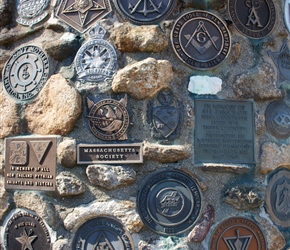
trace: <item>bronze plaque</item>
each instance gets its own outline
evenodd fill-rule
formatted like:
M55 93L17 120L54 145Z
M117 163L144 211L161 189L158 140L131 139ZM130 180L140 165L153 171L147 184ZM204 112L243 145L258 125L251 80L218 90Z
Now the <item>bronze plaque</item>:
M5 143L5 189L12 189L35 190L50 191L55 191L56 161L56 137L14 137L12 138L6 138Z
M267 243L263 232L257 224L252 220L248 218L242 217L232 217L225 220L218 225L213 233L211 238L209 250L267 250Z
M4 245L6 250L51 250L51 238L48 229L42 219L38 215L31 211L22 209L21 210L17 209L19 210L15 212L9 217L4 227Z
M224 163L249 164L255 162L255 129L253 109L253 102L249 101L236 101L199 99L195 99L195 163Z
M105 163L143 163L143 151L141 143L136 143L134 144L81 144L77 145L77 163L80 164Z
M286 170L281 170L275 173L271 178L268 185L266 192L266 199L267 211L274 222L284 227L290 227L290 171L285 169Z

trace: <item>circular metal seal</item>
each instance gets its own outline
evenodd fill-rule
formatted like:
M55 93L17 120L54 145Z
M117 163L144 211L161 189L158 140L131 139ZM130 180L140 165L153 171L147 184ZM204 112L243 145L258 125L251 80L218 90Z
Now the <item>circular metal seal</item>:
M284 9L284 18L285 24L288 30L289 33L290 31L290 0L285 0Z
M43 221L39 216L34 213L30 211L21 209L20 211L13 213L7 221L6 225L4 227L4 246L6 250L25 249L29 249L46 250L51 249L51 240L50 235L48 229Z
M7 93L12 97L17 100L25 101L34 97L38 94L46 82L49 74L49 62L47 57L43 51L39 47L31 45L29 45L19 49L13 53L6 63L3 70L3 77L4 87Z
M206 11L192 11L182 15L174 24L171 34L171 41L175 52L182 62L193 68L204 70L216 67L228 56L231 46L231 37L228 29L226 25L218 16Z
M131 236L124 226L117 220L113 218L107 217L97 217L86 222L79 227L74 237L72 247L73 250L84 250L107 249L126 250L130 250L135 249L133 240Z
M241 1L237 0L228 0L228 11L233 23L240 33L250 38L256 39L260 39L268 36L273 29L275 25L276 17L276 13L274 4L272 0L262 0L258 1L252 0Z
M266 113L265 112L266 124L267 130L274 136L278 139L287 139L290 135L290 109L284 102L280 101L275 101L271 103L267 106Z
M160 22L164 19L171 13L175 6L177 0L114 0L115 5L121 14L126 18L132 22L136 24L152 24Z
M278 224L284 227L290 227L290 170L280 170L272 176L267 187L266 194L266 203L267 211L273 221Z
M139 191L137 198L137 208L140 216L144 224L157 233L163 235L177 235L181 234L192 227L200 214L201 208L201 194L198 186L194 180L188 175L183 172L175 170L167 170L159 172L147 179L147 180Z
M247 250L267 250L267 243L263 232L260 228L254 221L244 217L232 217L225 220L218 225L213 233L211 238L209 250L222 250L227 249L234 250L238 249Z

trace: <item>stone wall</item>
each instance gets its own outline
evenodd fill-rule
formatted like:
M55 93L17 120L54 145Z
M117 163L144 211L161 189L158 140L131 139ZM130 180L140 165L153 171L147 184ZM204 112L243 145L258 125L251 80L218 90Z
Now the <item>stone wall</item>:
M53 16L60 1L52 0L50 4L50 17L30 28L16 23L17 9L13 0L0 0L0 68L2 72L5 63L13 52L22 46L35 45L43 49L49 58L50 68L50 76L44 87L35 99L27 101L16 101L8 96L0 82L0 221L2 230L0 244L2 248L3 223L10 212L17 208L24 208L35 212L48 224L53 240L52 249L69 249L75 232L80 225L89 219L103 215L113 216L121 221L132 235L136 249L209 249L209 243L213 231L220 222L231 216L241 216L250 217L258 223L265 233L269 250L290 248L289 219L288 226L282 227L271 220L266 210L266 191L271 173L281 168L289 169L290 164L289 151L289 139L280 140L270 135L265 126L265 110L271 101L282 100L289 105L289 81L279 82L277 68L267 51L279 52L288 33L284 24L283 13L284 0L274 1L277 17L275 28L271 34L265 38L257 40L249 39L238 32L231 22L226 9L226 1L221 0L199 1L178 1L172 14L158 25L133 25L119 14L112 3L112 12L100 20L100 24L108 31L105 39L113 45L117 52L117 71L113 79L96 83L78 80L75 70L74 61L75 55L82 44L90 39L87 33L82 34ZM195 120L194 97L213 98L232 100L252 100L254 104L256 164L194 164L194 138ZM179 236L162 236L154 232L144 225L136 210L136 197L145 179L159 170L179 169L192 176L199 185L202 195L202 209L200 218L194 227ZM128 93L128 102L127 107L130 118L127 143L143 143L144 162L142 164L86 165L76 164L76 145L82 143L106 144L91 133L86 116L87 112L86 96L93 96L99 100L107 98L119 99ZM171 46L170 33L174 23L179 15L194 9L206 10L214 13L227 22L232 38L232 46L230 54L220 66L210 70L195 70L188 67L178 59ZM15 136L40 136L57 135L57 165L56 192L49 192L18 190L5 190L4 185L5 168L4 160L4 138ZM156 96L164 87L172 90L176 99L182 103L182 117L177 134L171 145L164 145L154 138L146 117L149 102L156 102ZM200 75L199 81L204 81L201 87L188 90L189 82L195 80ZM217 90L212 87L218 85Z

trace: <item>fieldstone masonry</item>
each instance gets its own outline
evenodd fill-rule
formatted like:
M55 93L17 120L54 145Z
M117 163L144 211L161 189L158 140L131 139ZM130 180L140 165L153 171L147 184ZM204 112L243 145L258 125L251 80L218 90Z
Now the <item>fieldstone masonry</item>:
M265 205L265 194L270 174L281 169L290 169L290 138L280 140L274 137L267 131L265 123L265 110L272 101L282 100L290 107L289 90L289 81L278 84L277 74L278 70L266 51L280 51L283 39L290 36L284 24L283 13L284 0L274 1L277 17L275 29L269 36L259 40L249 39L238 32L231 22L226 10L227 1L221 0L178 1L172 14L165 20L155 25L134 25L127 21L117 12L112 1L113 11L100 20L100 24L108 31L106 39L116 48L118 69L113 78L99 83L78 81L74 66L74 57L81 45L90 39L87 33L82 34L53 16L60 1L52 0L49 7L50 17L31 27L26 27L16 23L17 10L16 1L0 0L0 204L0 250L4 249L2 234L6 217L16 208L24 208L34 211L46 222L53 237L52 249L57 250L71 249L72 240L78 227L88 220L98 216L109 216L117 218L131 232L135 245L135 249L142 250L180 249L208 250L212 232L221 221L232 216L243 216L252 218L259 224L265 234L269 250L285 250L290 248L289 224L286 228L276 224L269 218ZM194 160L194 133L195 125L194 98L237 100L253 100L254 106L256 135L255 140L256 164L233 164L211 163L195 165ZM198 221L186 232L178 236L163 236L153 232L144 225L137 211L136 197L146 177L157 170L178 169L187 173L196 179L201 191L202 201L202 210ZM143 143L144 162L137 164L117 164L79 165L76 160L76 145L82 143L102 144L107 142L101 141L91 133L86 116L88 111L85 102L87 96L92 96L97 100L111 98L120 100L125 94L129 94L127 107L129 115L128 141L122 143ZM232 47L228 58L218 67L208 70L195 70L184 65L175 54L171 45L170 36L171 29L176 19L182 14L191 10L206 10L214 13L226 22L232 37ZM16 190L5 190L5 138L26 136L33 137L40 136L55 135L57 140L56 192L51 192ZM35 98L26 102L16 102L7 95L3 86L2 71L7 60L14 51L29 44L41 47L50 59L50 73L49 78L42 90ZM180 135L172 141L172 145L161 145L151 134L150 127L146 119L147 105L161 90L166 88L171 89L176 97L184 106Z

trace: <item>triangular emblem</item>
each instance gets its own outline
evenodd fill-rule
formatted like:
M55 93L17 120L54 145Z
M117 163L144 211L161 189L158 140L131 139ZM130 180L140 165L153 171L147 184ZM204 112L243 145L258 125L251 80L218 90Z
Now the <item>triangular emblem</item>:
M32 146L34 152L37 158L39 163L41 163L42 160L51 142L50 140L48 141L32 141L30 142Z
M115 250L115 249L102 230L99 235L96 243L93 247L92 249L99 250Z
M240 236L239 234L239 230L236 230L236 237L225 237L223 238L229 250L248 250L249 245L252 237L252 235L244 236Z

